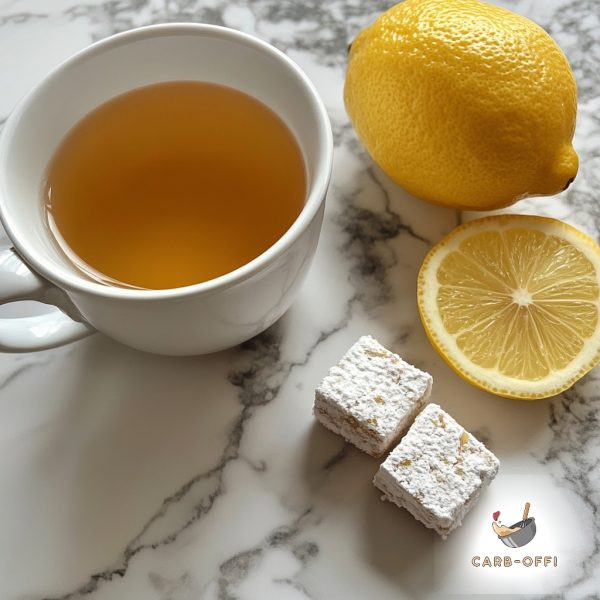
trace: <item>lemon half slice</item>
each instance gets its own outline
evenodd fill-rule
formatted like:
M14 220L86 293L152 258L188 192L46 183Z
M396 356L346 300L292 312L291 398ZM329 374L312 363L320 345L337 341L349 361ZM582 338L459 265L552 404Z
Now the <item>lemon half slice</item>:
M431 343L448 364L464 379L480 388L505 397L523 399L537 399L552 396L568 388L600 361L600 248L591 238L573 227L555 219L522 215L499 215L473 221L458 227L436 245L425 258L418 277L418 302L421 319Z

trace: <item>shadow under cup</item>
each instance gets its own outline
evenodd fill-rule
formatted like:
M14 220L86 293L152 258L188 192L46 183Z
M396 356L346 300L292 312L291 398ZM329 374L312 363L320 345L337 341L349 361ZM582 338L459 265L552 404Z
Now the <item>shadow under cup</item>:
M0 210L3 223L18 253L32 269L66 292L82 318L102 332L132 347L164 354L202 354L235 345L267 328L289 307L313 257L319 235L332 159L331 131L324 107L310 81L290 59L268 44L234 30L209 25L173 24L147 27L120 34L93 45L62 64L26 97L7 121L0 145ZM239 269L212 280L188 287L163 290L138 290L120 289L85 280L62 254L48 230L42 202L43 178L49 161L67 132L92 110L119 94L150 84L180 80L205 81L229 86L253 96L270 108L286 123L301 148L306 171L307 195L303 210L287 232L270 249Z

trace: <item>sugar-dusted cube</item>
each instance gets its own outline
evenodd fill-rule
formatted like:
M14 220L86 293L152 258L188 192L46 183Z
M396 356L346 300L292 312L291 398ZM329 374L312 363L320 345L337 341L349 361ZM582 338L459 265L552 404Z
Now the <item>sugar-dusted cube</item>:
M367 335L362 337L350 348L337 365L332 368L316 389L314 407L314 415L325 427L342 436L349 442L370 455L378 457L388 451L408 428L429 397L432 385L432 376L412 366L385 348L372 337Z
M464 517L476 503L481 492L496 476L500 464L496 456L436 404L429 404L417 417L405 436L380 467L374 479L374 485L383 492L382 499L388 500L406 509L418 520L444 537L461 524Z

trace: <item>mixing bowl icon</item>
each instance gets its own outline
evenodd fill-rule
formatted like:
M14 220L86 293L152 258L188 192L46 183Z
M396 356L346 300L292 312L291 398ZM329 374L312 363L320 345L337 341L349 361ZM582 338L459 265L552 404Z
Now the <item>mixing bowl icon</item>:
M519 530L506 536L498 536L501 541L507 546L514 548L523 546L530 542L535 537L536 529L535 519L531 517L511 525L511 529L519 527Z
M492 527L497 536L506 546L514 548L521 547L529 543L536 536L536 526L535 519L529 516L530 503L526 501L522 519L509 527L504 526L497 522L500 512L496 511L493 515L494 522Z

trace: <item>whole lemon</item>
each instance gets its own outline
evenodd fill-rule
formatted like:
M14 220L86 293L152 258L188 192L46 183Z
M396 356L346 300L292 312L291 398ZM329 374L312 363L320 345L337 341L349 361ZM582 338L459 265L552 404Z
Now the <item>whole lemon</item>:
M475 210L489 210L509 205L526 196L555 194L566 188L578 172L578 159L571 143L575 127L577 100L576 85L569 63L560 48L543 29L528 19L501 8L475 0L407 0L383 13L372 25L361 32L351 45L344 93L346 108L359 137L375 161L394 180L412 194L429 201L447 206Z

